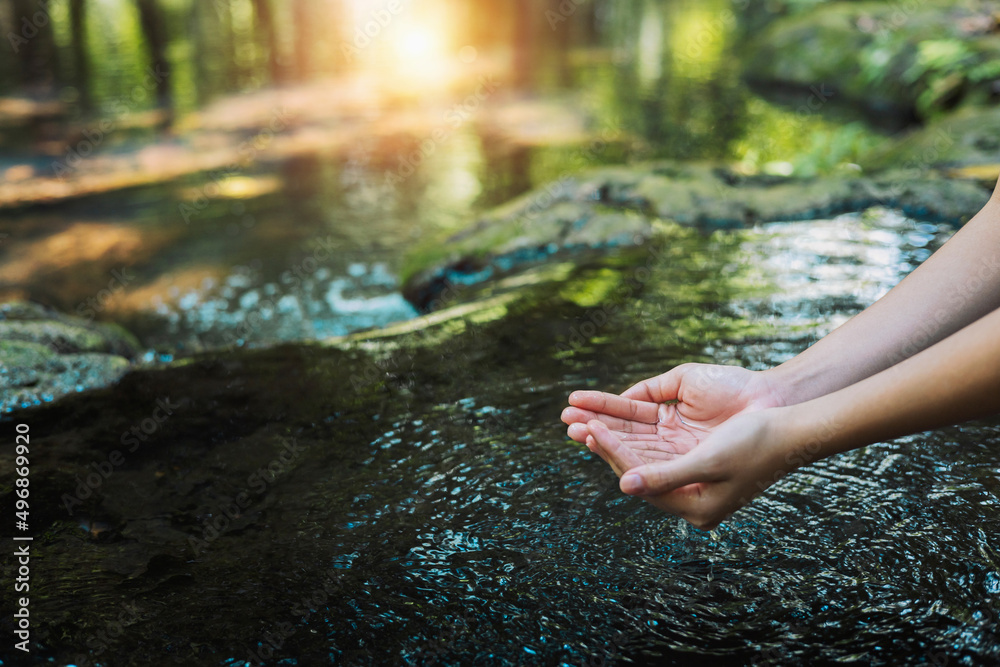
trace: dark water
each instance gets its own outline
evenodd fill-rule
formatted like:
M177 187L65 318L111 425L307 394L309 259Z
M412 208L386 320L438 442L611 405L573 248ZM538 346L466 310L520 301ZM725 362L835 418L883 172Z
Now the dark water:
M301 345L197 358L167 370L137 372L110 390L81 395L17 417L31 426L40 458L32 464L38 509L33 613L46 630L37 652L82 664L89 645L98 664L244 664L259 655L268 664L570 664L811 664L858 660L879 664L990 664L1000 651L996 637L998 548L996 454L1000 422L990 421L921 434L822 461L785 480L714 532L702 532L618 493L615 478L602 462L566 439L557 417L570 390L583 387L619 389L681 362L711 360L761 368L780 362L877 297L948 237L952 230L875 210L866 215L707 235L669 228L657 244L575 270L563 282L524 288L522 300L403 336L338 348ZM66 496L123 442L119 436L148 417L161 397L168 397L176 411L89 496L65 509Z

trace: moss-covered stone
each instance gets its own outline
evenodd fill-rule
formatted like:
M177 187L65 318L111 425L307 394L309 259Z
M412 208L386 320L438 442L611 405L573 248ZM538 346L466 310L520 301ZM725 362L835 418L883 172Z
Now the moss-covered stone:
M49 401L70 393L108 385L118 380L130 367L129 359L137 354L140 345L132 335L116 325L98 324L52 311L36 304L22 302L0 303L0 413Z
M761 83L791 85L805 89L822 85L831 87L840 98L861 103L872 110L911 113L920 118L930 117L959 104L981 104L995 96L994 85L1000 77L1000 38L995 17L998 6L992 2L955 3L942 0L929 0L919 3L833 2L780 18L753 36L746 51L745 72L748 78Z
M644 243L657 235L662 220L705 229L734 228L761 222L812 219L879 205L897 208L914 217L960 223L971 217L989 198L989 190L981 182L945 178L941 173L924 167L885 171L873 176L854 175L808 179L774 176L743 176L721 165L660 162L595 169L537 190L486 215L464 231L416 250L408 260L403 294L418 307L427 310L455 302L455 298L441 298L442 293L452 296L468 285L491 281L530 265L571 255L579 260L589 255L581 250L599 251Z
M957 112L927 126L912 131L908 135L868 158L868 164L874 168L902 168L935 165L945 168L976 166L982 167L983 180L995 182L1000 169L1000 115L1000 108L970 108Z

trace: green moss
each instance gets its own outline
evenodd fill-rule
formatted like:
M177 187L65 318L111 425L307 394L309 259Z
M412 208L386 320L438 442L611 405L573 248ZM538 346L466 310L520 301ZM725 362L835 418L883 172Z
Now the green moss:
M867 166L874 169L893 168L911 168L925 169L932 166L992 165L1000 161L1000 108L968 108L914 131L868 156Z
M32 303L13 302L0 305L0 413L24 406L51 400L80 390L105 386L118 380L131 366L126 356L133 356L139 348L138 340L123 329L114 325L99 325L49 310Z
M956 104L980 104L988 99L993 82L1000 74L996 61L1000 51L1000 37L992 34L974 35L963 28L963 21L983 12L939 0L929 0L903 12L896 3L852 2L833 2L777 20L753 39L748 49L747 75L754 80L810 87L825 84L836 89L837 94L879 110L890 108L912 112L924 118L936 116Z

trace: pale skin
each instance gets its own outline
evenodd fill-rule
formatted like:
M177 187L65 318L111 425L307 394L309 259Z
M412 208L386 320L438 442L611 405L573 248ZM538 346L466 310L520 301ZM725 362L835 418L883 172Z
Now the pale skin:
M594 391L575 391L562 415L570 437L585 444L616 471L623 493L636 495L700 528L713 528L783 476L822 458L899 436L1000 413L1000 187L984 208L937 252L884 297L790 361L767 371L752 371L732 366L686 364L635 385L620 395Z

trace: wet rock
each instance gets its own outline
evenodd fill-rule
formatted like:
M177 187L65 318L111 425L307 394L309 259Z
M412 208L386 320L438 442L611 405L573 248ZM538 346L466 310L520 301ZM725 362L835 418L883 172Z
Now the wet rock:
M641 245L656 236L663 220L703 229L734 228L763 222L814 219L878 205L896 208L916 218L961 223L971 217L989 199L989 189L977 182L949 179L924 168L888 170L874 176L837 176L809 179L775 176L744 176L722 165L695 165L667 161L627 166L600 168L545 186L485 215L471 227L442 241L415 250L404 269L404 295L420 309L431 310L454 299L442 298L473 285L497 279L531 265L571 257L584 259L590 251L601 252L630 245Z
M130 368L130 360L139 352L139 343L132 335L116 325L95 323L62 314L32 303L12 302L0 305L0 413L49 401L70 393L108 385L118 380Z
M838 98L862 103L874 112L907 113L924 119L960 104L982 104L994 96L1000 71L996 63L1000 50L994 3L955 3L938 0L921 3L882 3L834 2L776 20L765 29L756 31L747 49L745 71L749 80L770 85L779 84L808 89L822 84L831 87Z
M932 164L948 167L981 166L982 180L996 182L1000 167L1000 108L969 108L957 112L936 122L915 130L877 154L869 157L867 164L874 168L909 167ZM961 177L963 172L947 174Z

